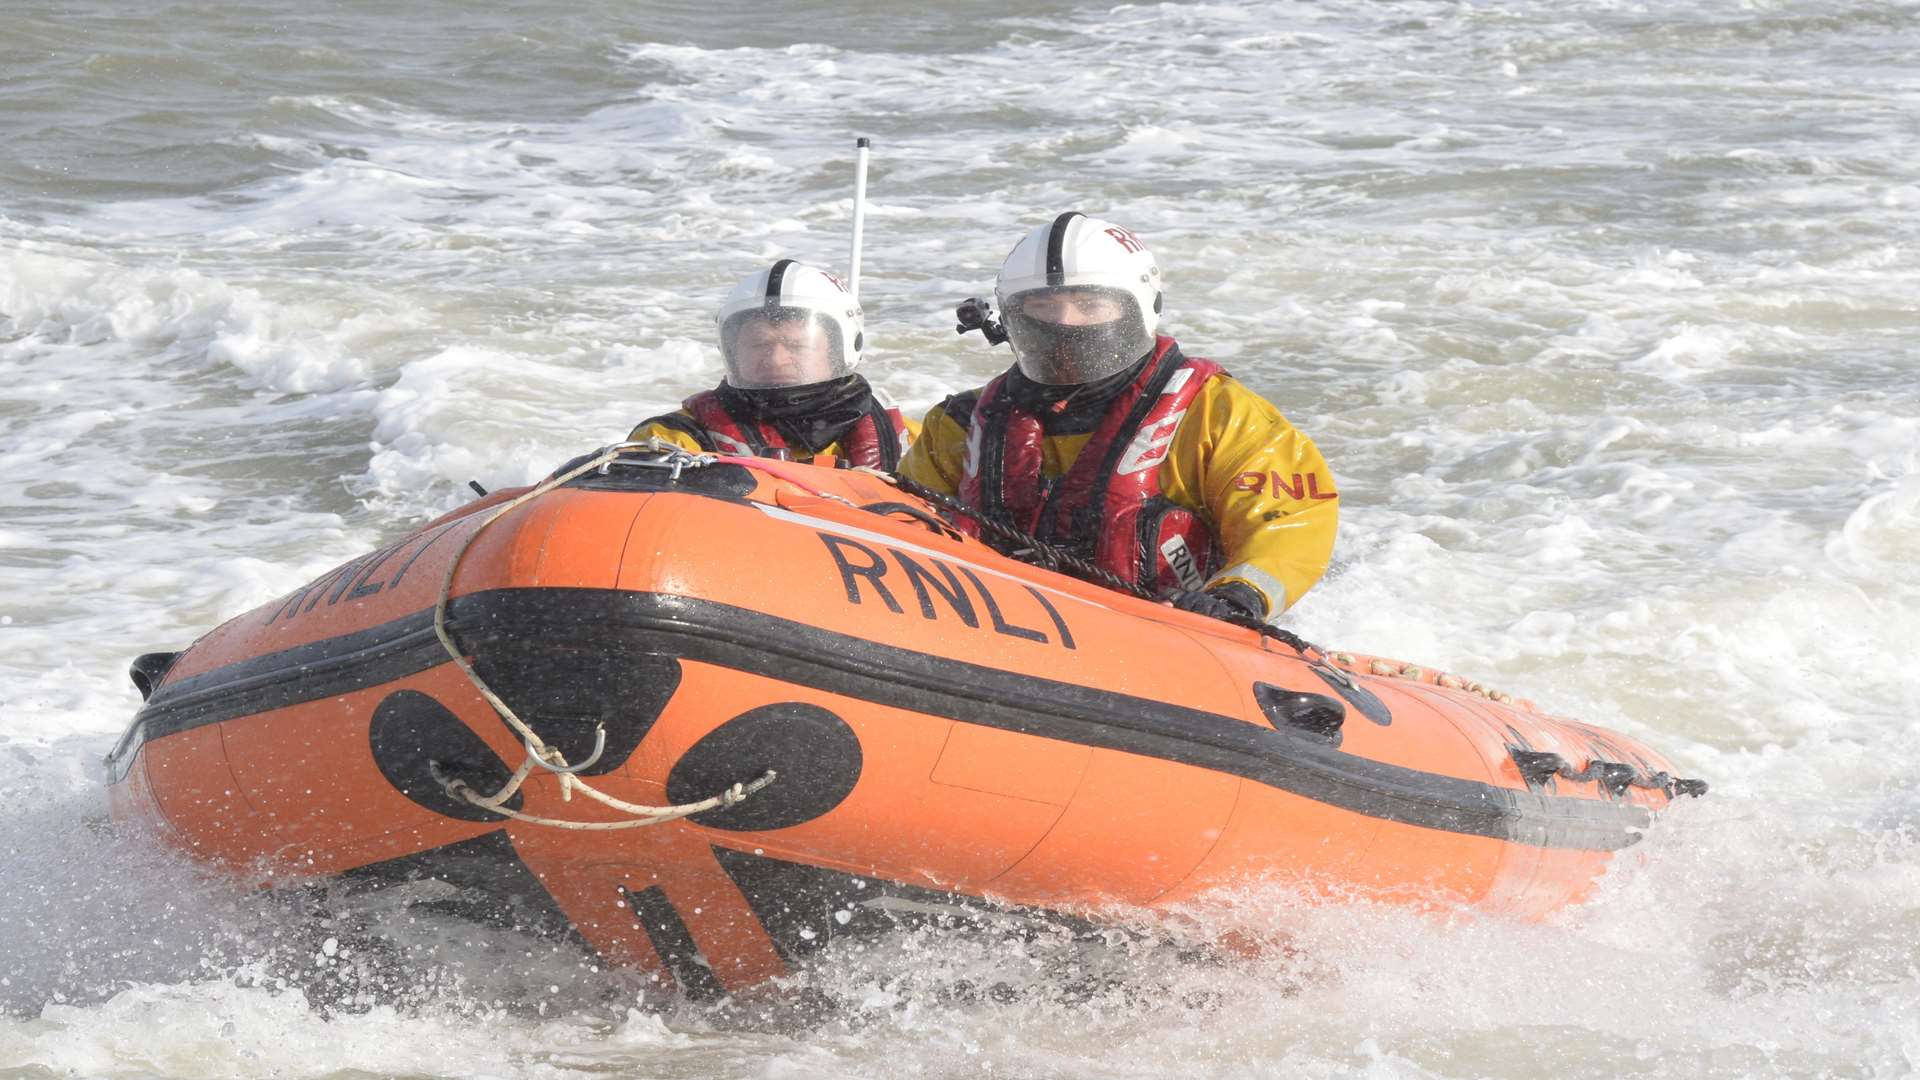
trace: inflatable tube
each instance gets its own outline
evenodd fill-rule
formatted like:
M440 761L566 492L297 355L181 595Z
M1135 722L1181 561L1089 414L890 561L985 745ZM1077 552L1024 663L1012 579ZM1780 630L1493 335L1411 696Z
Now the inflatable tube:
M774 977L836 936L861 931L894 905L982 898L1061 912L1173 908L1221 887L1277 880L1317 893L1540 915L1576 901L1675 795L1702 792L1648 747L1451 678L1377 658L1325 653L1018 563L961 534L876 474L751 459L655 455L596 468L534 497L500 491L219 627L181 653L142 656L133 673L148 698L109 757L113 810L199 857L269 882L438 876L485 891L524 923L575 932L604 957L667 975L696 997ZM488 688L555 755L545 766L481 688ZM634 807L697 804L720 795L710 808L650 825ZM436 609L473 676L454 661L436 629ZM475 802L525 778L495 809Z

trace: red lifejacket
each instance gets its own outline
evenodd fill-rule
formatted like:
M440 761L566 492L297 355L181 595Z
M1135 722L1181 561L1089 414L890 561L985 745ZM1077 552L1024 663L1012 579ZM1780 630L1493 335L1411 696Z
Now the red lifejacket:
M1173 339L1159 336L1153 356L1130 385L1108 404L1105 415L1066 473L1049 482L1042 476L1044 428L1041 417L1015 403L1004 374L983 387L971 413L964 470L958 489L961 500L1002 523L1087 558L1125 580L1156 592L1173 588L1198 589L1221 565L1214 533L1201 517L1163 497L1157 475L1179 424L1204 384L1225 370L1209 360L1183 357ZM963 518L959 527L977 535L978 525Z
M686 399L681 405L700 430L690 432L702 445L719 452L762 457L788 457L789 444L773 423L737 415L728 410L718 392L710 389ZM906 420L897 407L883 405L871 395L863 415L837 441L841 456L856 465L891 471L897 468L905 446L910 442ZM800 454L810 457L812 453L801 447ZM685 430L691 425L672 424Z

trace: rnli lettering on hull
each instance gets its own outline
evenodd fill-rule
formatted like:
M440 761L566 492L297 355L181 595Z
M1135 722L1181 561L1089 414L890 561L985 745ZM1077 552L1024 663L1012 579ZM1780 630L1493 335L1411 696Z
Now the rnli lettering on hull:
M907 612L894 590L904 595L909 587L924 619L938 622L944 614L975 630L983 627L971 596L978 595L994 633L1071 650L1076 648L1074 637L1060 612L1039 589L1027 583L1019 583L1049 622L1054 634L1051 638L1045 629L1009 620L1008 609L973 569L922 553L918 558L889 545L870 545L851 538L816 532L835 562L849 603L863 606L871 595L897 616ZM972 594L962 585L961 577L972 587ZM1017 607L1012 614L1022 617Z
M424 534L417 534L353 560L329 572L286 597L267 621L271 623L285 618L290 619L311 612L324 598L328 607L337 604L341 599L356 600L398 587L412 565L439 539L460 522L455 520ZM420 545L400 564L390 579L373 580L375 574L405 548L416 543Z
M863 606L872 600L893 614L909 618L907 602L915 604L920 617L931 622L954 618L964 626L1066 650L1078 648L1062 606L1099 604L1042 585L1032 584L990 568L947 559L931 549L856 526L830 522L766 504L755 504L755 509L778 520L806 526L818 535L838 572L849 603Z

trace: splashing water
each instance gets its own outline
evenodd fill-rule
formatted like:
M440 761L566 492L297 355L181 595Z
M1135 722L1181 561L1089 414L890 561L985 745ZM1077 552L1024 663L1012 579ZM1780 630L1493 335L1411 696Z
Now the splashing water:
M1895 1076L1920 1072L1920 756L1910 738L1920 699L1920 386L1910 367L1920 323L1920 138L1913 129L1920 12L1904 0L1708 5L1213 4L747 8L705 4L299 5L117 7L27 0L0 41L0 125L12 149L0 177L0 705L0 1075L817 1076ZM122 673L133 654L173 647L488 487L525 482L719 378L710 314L734 277L777 256L844 262L854 133L876 140L865 264L871 378L914 411L998 372L1009 357L952 334L952 303L985 291L1004 252L1032 224L1074 207L1123 221L1153 247L1169 280L1167 323L1191 352L1218 358L1320 442L1347 508L1335 567L1291 624L1313 641L1444 666L1646 740L1715 785L1618 862L1592 901L1541 924L1299 902L1279 886L1215 900L1174 934L923 926L827 953L765 1001L698 1007L566 947L378 898L252 893L106 825L100 759L139 702ZM1285 940L1249 955L1220 942Z

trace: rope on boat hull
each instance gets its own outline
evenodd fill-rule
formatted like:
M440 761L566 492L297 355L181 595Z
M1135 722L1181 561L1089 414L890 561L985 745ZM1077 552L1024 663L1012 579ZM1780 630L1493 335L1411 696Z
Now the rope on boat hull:
M455 575L463 557L485 529L506 514L596 469L603 469L630 450L643 448L671 453L658 467L671 468L676 479L683 468L701 466L713 459L689 455L653 438L644 443L621 443L608 447L575 467L552 477L490 511L456 549L443 576L434 608L434 631L448 654L492 708L522 739L528 753L518 769L501 789L488 797L480 794L464 781L444 775L435 764L432 774L450 794L484 810L526 823L576 831L603 831L640 827L682 819L710 810L733 806L774 782L778 774L772 769L750 782L737 783L706 800L655 807L622 800L597 790L577 774L597 760L605 741L604 723L598 726L596 751L584 762L569 765L563 753L546 741L487 685L450 636L446 626L446 612ZM537 767L560 775L562 800L570 802L575 791L626 816L616 821L578 821L530 815L505 806Z

